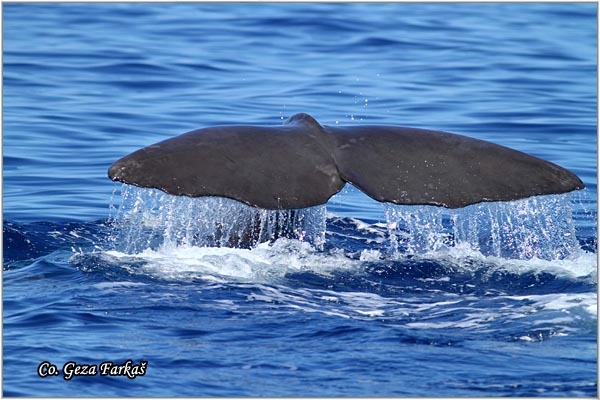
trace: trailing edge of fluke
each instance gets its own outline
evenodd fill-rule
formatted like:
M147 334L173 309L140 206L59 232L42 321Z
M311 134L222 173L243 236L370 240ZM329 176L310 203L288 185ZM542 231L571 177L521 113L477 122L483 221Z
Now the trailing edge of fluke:
M573 173L555 164L500 145L452 133L396 126L322 126L310 115L302 113L290 117L282 126L258 126L238 125L209 127L192 131L140 149L116 161L107 171L110 179L141 187L156 188L173 195L197 197L202 196L228 197L259 208L270 209L297 209L323 204L349 182L377 201L409 205L429 205L457 208L480 202L514 200L538 195L563 193L584 188L582 181Z

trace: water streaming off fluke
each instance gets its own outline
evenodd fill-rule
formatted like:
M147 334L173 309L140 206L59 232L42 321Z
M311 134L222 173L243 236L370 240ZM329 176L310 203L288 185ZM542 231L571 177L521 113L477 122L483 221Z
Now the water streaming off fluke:
M567 258L579 249L572 214L570 194L562 195L539 196L517 201L480 203L457 210L431 206L404 206L389 204L383 204L389 237L390 254L395 258L416 255L431 255L455 248L467 249L484 255L512 259L538 259L555 260ZM296 239L309 243L321 250L325 242L326 224L326 207L322 206L293 210L266 210L254 208L231 199L215 197L194 198L169 195L157 190L122 185L121 202L112 218L114 228L111 237L115 249L128 253L138 253L146 249L182 246L252 248L258 244L284 237Z
M214 197L195 198L170 195L155 189L146 189L123 185L121 195L121 203L112 219L114 227L111 238L117 250L129 253L138 253L148 248L155 249L159 247L189 246L208 247L233 247L250 248L260 243L270 241L280 237L287 237L309 242L319 248L323 245L325 238L325 205L295 210L268 210L258 209L228 198Z
M430 206L411 207L385 204L385 213L392 247L400 254L430 254L457 247L479 252L484 255L510 259L534 259L557 260L567 258L580 249L575 232L575 225L572 217L571 194L539 196L508 202L492 202L475 204L461 209L452 210Z

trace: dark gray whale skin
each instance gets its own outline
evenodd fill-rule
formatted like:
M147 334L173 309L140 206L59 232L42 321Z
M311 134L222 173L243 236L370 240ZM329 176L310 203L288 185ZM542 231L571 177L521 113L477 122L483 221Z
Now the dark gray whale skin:
M515 200L537 195L564 193L586 187L576 175L555 164L500 145L452 133L396 126L322 126L308 114L301 113L290 117L282 126L259 126L237 125L208 127L189 132L140 149L116 161L107 171L110 179L141 187L156 188L173 195L197 197L202 196L218 196L231 198L255 207L266 209L297 209L323 204L349 182L377 201L409 205L429 205L457 208L481 202Z

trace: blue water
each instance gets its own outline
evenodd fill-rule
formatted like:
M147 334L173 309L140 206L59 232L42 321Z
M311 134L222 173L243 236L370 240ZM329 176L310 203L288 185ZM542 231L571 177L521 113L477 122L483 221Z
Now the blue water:
M3 4L3 395L15 396L597 396L597 4L359 4L80 4L76 3L16 4ZM393 124L451 131L502 144L560 164L579 175L588 188L577 193L499 204L476 205L452 212L426 207L385 207L349 187L331 199L326 208L309 211L315 219L309 241L279 239L248 250L209 246L187 229L225 214L234 218L248 210L237 204L216 205L212 199L174 199L156 192L114 184L105 175L110 163L138 148L196 128L218 124L278 124L296 112L308 112L323 124ZM62 368L70 361L99 367L105 360L124 365L128 359L144 373L132 379L122 376L76 376L66 381ZM59 375L38 377L38 368L52 372L51 363Z

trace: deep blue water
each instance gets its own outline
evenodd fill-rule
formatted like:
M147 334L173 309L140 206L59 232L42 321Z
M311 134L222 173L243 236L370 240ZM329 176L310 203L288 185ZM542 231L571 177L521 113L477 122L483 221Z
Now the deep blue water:
M357 4L98 4L3 4L3 395L12 396L597 396L597 4ZM501 204L476 205L450 213L429 207L385 207L350 187L331 199L326 208L313 210L312 241L282 240L248 249L223 248L188 242L188 222L201 223L225 214L235 217L246 209L234 203L171 198L156 192L113 184L105 175L110 163L138 148L195 128L219 124L278 124L296 112L308 112L323 124L393 124L451 131L506 145L559 164L578 174L587 186L582 192ZM121 364L147 362L145 374L134 379L98 375L64 380L62 368L70 361L97 366L106 361ZM60 376L38 377L38 367L45 361L57 366ZM466 227L459 237L451 221L462 221Z

